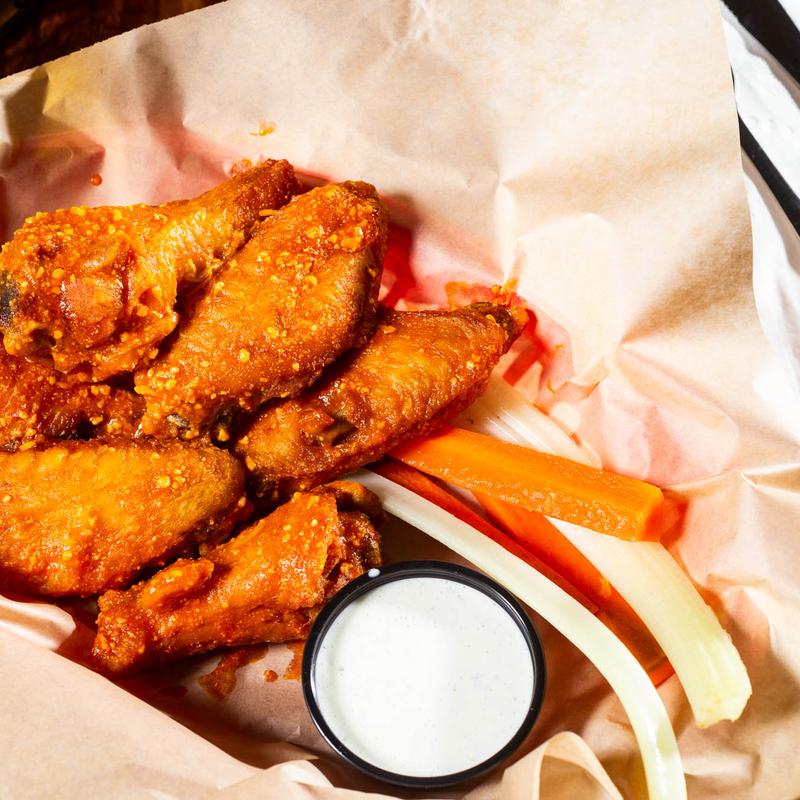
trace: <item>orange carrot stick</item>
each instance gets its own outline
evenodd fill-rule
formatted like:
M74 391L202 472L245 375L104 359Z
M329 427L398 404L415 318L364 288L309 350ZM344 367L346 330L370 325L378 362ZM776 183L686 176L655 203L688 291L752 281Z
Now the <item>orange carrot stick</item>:
M492 519L528 551L572 584L598 608L597 616L624 642L657 685L672 674L672 668L661 649L633 609L600 572L554 525L541 515L481 494L476 494L476 498Z
M505 530L525 549L557 571L597 605L602 607L615 592L608 581L580 551L551 523L543 516L519 506L512 505L483 494L475 492L475 497L492 520Z
M642 481L597 469L557 456L543 453L467 430L447 427L430 436L417 438L396 448L390 455L420 470L448 482L542 514L574 523L593 530L631 540L658 539L663 529L664 505L661 489Z
M527 548L529 537L520 536L518 541L513 537L520 528L506 534L479 515L460 499L420 472L400 462L388 460L372 466L374 471L432 502L478 530L553 581L594 614L622 640L645 669L656 687L673 673L671 666L655 641L633 611L587 559L575 550L580 558L563 555L568 552L567 547L555 547L550 551L545 547ZM544 535L551 529L555 541L562 539L568 547L573 547L558 530L541 516L530 513L543 522L539 529ZM571 583L567 575L577 576L577 583L588 588L597 603Z
M374 471L423 497L479 531L534 568L556 584L593 613L598 613L598 607L593 603L565 578L523 547L507 534L500 530L482 517L466 504L419 471L398 461L386 460L371 467Z

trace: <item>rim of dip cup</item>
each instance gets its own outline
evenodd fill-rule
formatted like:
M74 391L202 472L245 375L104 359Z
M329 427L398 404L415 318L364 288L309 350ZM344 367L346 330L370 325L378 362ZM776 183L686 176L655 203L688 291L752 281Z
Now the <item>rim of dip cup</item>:
M518 600L494 580L473 569L452 563L430 560L402 561L370 570L351 582L334 595L315 620L307 639L302 660L302 686L304 698L312 720L327 743L342 759L365 774L384 782L409 788L428 789L442 788L475 779L496 768L520 746L532 728L541 709L546 679L544 653L538 633L528 615ZM326 634L335 620L353 601L380 586L407 579L420 577L450 580L463 584L479 591L497 603L513 620L522 634L528 649L533 669L533 685L529 708L523 721L516 732L501 749L485 760L461 771L444 775L414 776L388 771L360 757L346 746L332 730L320 709L316 697L315 672L318 653Z

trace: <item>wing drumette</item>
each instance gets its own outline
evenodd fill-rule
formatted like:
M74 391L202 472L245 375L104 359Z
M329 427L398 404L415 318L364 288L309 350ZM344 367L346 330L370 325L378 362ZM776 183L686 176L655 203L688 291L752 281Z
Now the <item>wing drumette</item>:
M373 523L382 517L377 498L358 484L342 483L326 486L309 493L299 493L282 506L229 541L210 550L201 559L181 559L125 592L109 591L99 599L99 614L93 654L101 670L111 673L130 673L161 662L226 646L303 639L321 606L343 585L380 562L380 545Z
M204 279L241 246L262 211L284 205L297 189L292 168L286 161L267 161L230 179L195 199L168 203L159 206L81 207L38 213L27 220L0 252L0 327L5 335L5 349L12 355L50 354L59 372L86 366L96 381L130 369L153 355L153 348L177 325L174 306L180 286Z
M483 303L448 311L401 312L382 308L376 332L366 346L352 356L332 366L319 383L296 398L276 403L260 413L244 436L237 443L236 452L244 458L258 496L272 502L296 490L308 488L343 475L378 458L404 440L431 430L464 410L483 391L491 371L522 330L527 319L525 310Z
M178 442L162 443L142 441L64 442L42 450L30 450L0 455L0 589L54 596L96 594L107 589L128 585L145 566L159 566L177 555L188 552L200 542L219 541L250 510L243 492L243 472L237 461L226 452L212 447L199 447Z
M141 425L146 433L157 435L181 434L184 438L194 438L218 418L224 419L237 409L252 410L269 398L291 396L315 381L324 367L346 350L363 343L372 331L387 233L387 215L372 186L361 182L321 186L295 198L289 205L267 218L244 247L220 272L182 319L171 347L151 365L137 372L136 389L147 398L147 409ZM224 427L220 439L228 437Z

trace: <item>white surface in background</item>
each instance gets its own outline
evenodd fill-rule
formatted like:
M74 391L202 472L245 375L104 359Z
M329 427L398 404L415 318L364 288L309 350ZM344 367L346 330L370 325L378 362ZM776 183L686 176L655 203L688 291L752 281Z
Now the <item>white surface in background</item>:
M723 6L724 31L735 82L735 94L740 115L746 125L796 194L800 195L800 88L789 73L738 23L733 15Z
M744 154L745 180L753 231L754 264L753 269L754 292L762 328L790 376L795 392L800 395L800 240L766 184ZM736 98L740 116L796 195L800 196L800 87L780 65L737 21L723 4L724 29L735 81ZM800 28L800 0L784 0L784 9ZM765 385L772 387L769 392L782 383L765 378Z
M800 0L783 0L782 6L787 13L794 22L796 26L800 29Z
M761 324L771 344L789 370L795 391L800 395L800 240L761 176L746 156L744 162L746 178L745 182L753 229L753 277L755 298ZM787 403L784 408L789 409L793 404Z

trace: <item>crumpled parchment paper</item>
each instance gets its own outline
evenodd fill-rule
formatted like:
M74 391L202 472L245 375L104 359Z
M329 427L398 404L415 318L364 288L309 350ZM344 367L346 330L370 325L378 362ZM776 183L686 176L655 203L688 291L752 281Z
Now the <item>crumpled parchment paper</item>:
M508 278L539 314L547 367L529 372L519 386L600 455L608 467L682 490L691 500L684 534L673 550L713 604L743 655L755 692L741 720L698 731L675 677L660 688L679 737L691 799L789 800L800 795L800 582L800 403L760 329L753 298L750 238L732 94L718 8L714 0L537 0L523 5L449 0L232 1L141 29L0 82L0 233L5 239L32 211L72 205L163 201L196 193L221 179L238 158L285 157L308 174L372 181L385 194L410 246L410 273L387 272L385 289L405 302L442 303L447 280L499 283ZM92 622L86 609L0 597L0 798L320 798L392 797L395 792L352 773L325 750L305 711L297 681L264 682L264 669L284 670L293 654L281 646L239 671L237 687L225 703L213 699L195 684L215 656L172 666L118 686L80 666ZM543 714L515 763L478 785L437 794L474 800L644 797L643 776L625 714L594 668L558 634L543 625L550 679ZM422 534L393 522L385 536L388 558L448 556Z

